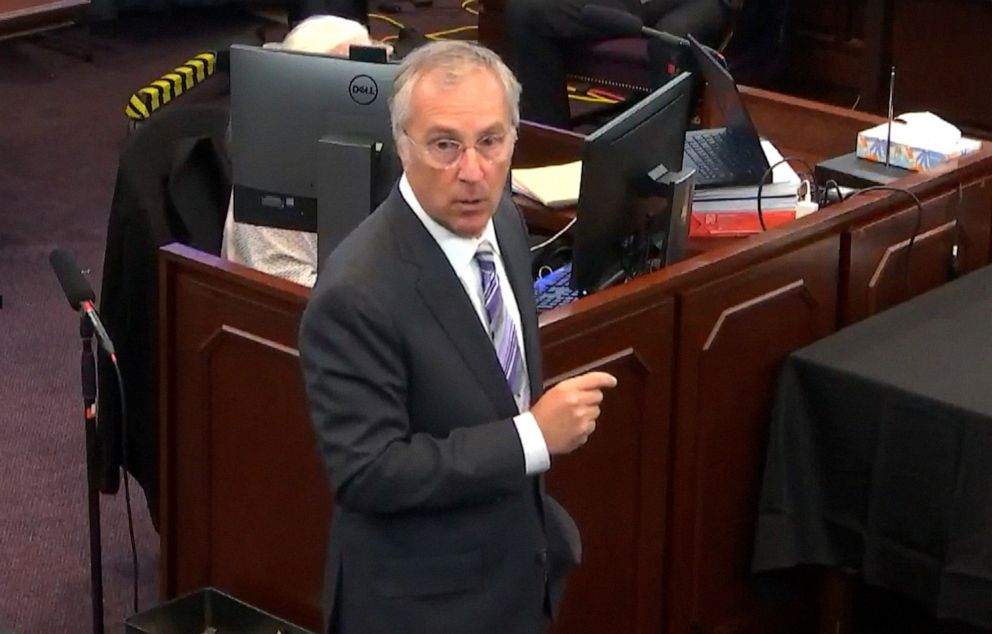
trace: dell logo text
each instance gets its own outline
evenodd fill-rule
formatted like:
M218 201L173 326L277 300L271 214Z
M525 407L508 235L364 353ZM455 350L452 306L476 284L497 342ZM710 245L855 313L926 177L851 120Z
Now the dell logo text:
M358 75L352 79L349 85L349 94L352 100L361 105L369 105L378 97L378 87L375 81L369 75Z

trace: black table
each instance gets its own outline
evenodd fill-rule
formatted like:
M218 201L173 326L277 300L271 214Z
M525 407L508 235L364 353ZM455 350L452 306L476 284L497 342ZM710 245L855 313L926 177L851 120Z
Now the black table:
M987 267L857 324L792 354L784 365L773 413L757 528L753 569L757 574L809 563L858 570L867 583L900 592L923 602L937 617L958 619L983 627L992 627L992 267Z

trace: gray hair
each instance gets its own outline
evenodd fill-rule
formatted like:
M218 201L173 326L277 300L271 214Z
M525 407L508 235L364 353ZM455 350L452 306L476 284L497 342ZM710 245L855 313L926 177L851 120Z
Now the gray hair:
M431 42L414 50L403 59L400 70L394 82L389 104L393 138L398 147L410 114L410 104L413 87L425 73L442 67L452 82L457 82L468 71L478 68L484 68L493 72L503 87L512 126L515 130L519 124L519 103L521 86L513 74L496 53L482 46L464 41L447 40Z

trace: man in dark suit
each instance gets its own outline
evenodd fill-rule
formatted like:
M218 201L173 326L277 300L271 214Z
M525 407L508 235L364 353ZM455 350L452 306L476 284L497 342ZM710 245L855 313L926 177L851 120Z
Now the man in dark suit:
M527 634L545 631L560 598L566 571L580 559L578 531L566 512L544 493L540 478L553 456L570 452L584 444L595 427L603 391L617 382L606 373L591 373L563 381L542 395L539 345L525 228L516 209L503 194L518 123L519 84L495 54L466 42L436 42L414 51L404 60L391 104L393 132L405 172L393 194L327 258L301 323L300 348L313 422L336 496L325 579L328 631L362 634L420 632Z
M682 37L691 33L704 44L718 46L722 32L743 0L505 0L505 15L509 65L523 86L521 110L524 119L563 128L569 126L569 109L566 88L566 61L575 46L604 39L604 32L584 22L581 17L583 6L594 4L630 13L640 18L647 26ZM657 88L669 77L667 68L670 61L683 65L689 61L676 58L677 53L658 40L648 40L648 49L652 80Z

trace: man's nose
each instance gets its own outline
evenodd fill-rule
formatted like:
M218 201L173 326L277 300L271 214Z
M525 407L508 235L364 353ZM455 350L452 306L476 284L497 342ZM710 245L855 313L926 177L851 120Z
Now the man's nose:
M458 168L458 176L460 180L471 182L475 182L483 179L483 171L482 158L474 147L469 147L465 149L460 158Z

